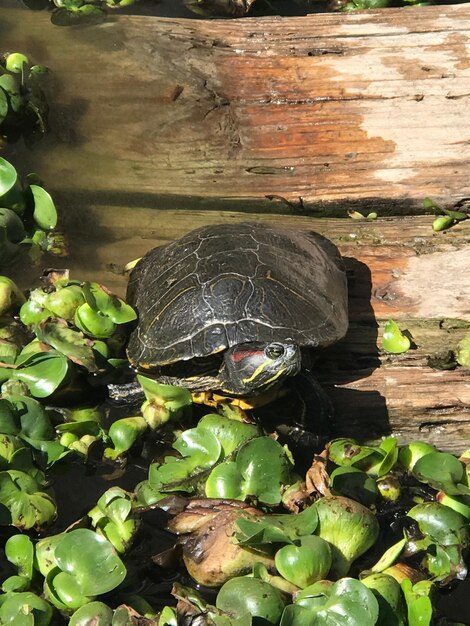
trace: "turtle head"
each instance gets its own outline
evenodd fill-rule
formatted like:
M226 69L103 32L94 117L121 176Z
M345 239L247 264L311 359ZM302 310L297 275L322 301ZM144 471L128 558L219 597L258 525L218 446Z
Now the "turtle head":
M295 344L278 342L264 343L252 342L237 345L225 350L222 367L220 371L221 387L224 392L235 395L254 395L262 393L288 376L296 375L300 370L301 364L301 354L299 346Z

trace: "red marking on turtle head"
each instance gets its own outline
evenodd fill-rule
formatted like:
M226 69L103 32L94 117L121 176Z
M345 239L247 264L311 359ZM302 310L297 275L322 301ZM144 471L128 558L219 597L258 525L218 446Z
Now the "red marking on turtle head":
M237 363L246 358L257 355L261 355L265 352L262 350L246 350L241 349L234 351L230 354L230 358L233 362Z

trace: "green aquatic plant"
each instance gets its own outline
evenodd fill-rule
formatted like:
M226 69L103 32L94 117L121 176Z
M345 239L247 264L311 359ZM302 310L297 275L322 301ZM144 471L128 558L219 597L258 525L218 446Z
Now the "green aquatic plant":
M43 66L31 64L27 56L21 53L16 52L0 55L0 135L4 142L13 141L23 135L27 141L37 136L41 137L47 132L47 117L48 109L44 94L40 86L41 78L48 70Z
M28 255L30 260L36 261L42 251L57 254L63 254L64 246L60 243L61 237L53 231L57 225L57 211L53 200L49 193L42 187L34 177L35 182L31 183L27 180L22 183L14 166L4 158L0 157L0 267L7 267Z

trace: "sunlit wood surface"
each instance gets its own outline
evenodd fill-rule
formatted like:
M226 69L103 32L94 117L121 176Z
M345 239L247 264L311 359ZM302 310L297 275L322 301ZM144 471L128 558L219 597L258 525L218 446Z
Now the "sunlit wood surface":
M129 16L113 17L100 27L53 28L46 14L2 10L0 32L3 49L21 50L53 70L45 88L51 105L51 134L28 151L17 143L8 154L21 172L39 171L61 208L61 226L70 240L70 257L63 261L79 279L98 279L123 295L126 289L125 263L203 224L254 219L317 230L338 244L347 264L350 290L350 331L345 340L320 357L317 370L335 404L342 433L375 438L392 431L402 441L419 438L458 452L470 446L470 370L437 371L428 366L428 357L454 348L470 328L470 225L465 221L447 232L433 233L431 216L410 216L422 211L422 199L429 195L447 207L469 196L470 118L470 6L464 5L282 19L270 18L230 21L176 20ZM411 333L416 347L404 355L386 356L380 349L383 323L391 317ZM326 213L344 217L351 207L380 213L376 221L313 217Z

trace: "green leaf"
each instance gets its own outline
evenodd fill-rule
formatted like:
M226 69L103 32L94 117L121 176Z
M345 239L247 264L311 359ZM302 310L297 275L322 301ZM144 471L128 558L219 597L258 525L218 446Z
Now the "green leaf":
M223 457L227 457L244 443L249 440L262 435L261 430L258 426L233 419L228 418L218 414L207 414L198 421L198 429L211 432L221 444Z
M235 462L227 461L213 468L206 481L205 486L205 495L209 498L235 499L242 500L243 496L241 486L243 477Z
M34 353L15 371L14 378L25 382L28 386L32 395L39 398L44 398L50 396L67 379L69 372L69 360L62 354L55 351Z
M419 481L428 484L435 489L444 491L447 495L470 495L470 488L465 484L466 476L464 464L451 454L440 452L432 452L420 458L413 467L413 473Z
M235 577L224 583L217 596L216 603L217 608L228 613L230 615L239 618L250 615L255 618L259 618L266 621L261 623L278 624L280 618L287 601L285 595L270 584L257 578L245 577Z
M237 524L240 531L236 533L236 538L239 543L250 546L254 546L269 543L291 543L300 537L312 534L318 526L318 514L315 506L309 506L301 512L295 515L288 514L272 515L267 515L260 518L249 518L241 517L237 520Z
M221 454L222 449L219 441L210 431L202 430L198 427L184 431L172 446L184 457L190 457L195 467L204 468L208 468L215 464L219 459Z
M339 496L326 496L314 503L319 517L319 523L316 533L330 543L332 547L333 558L332 575L336 577L345 576L349 571L352 562L367 551L377 540L379 533L379 525L375 516L370 510L354 500Z
M123 324L137 319L137 315L134 309L120 298L110 292L103 286L94 282L89 283L84 283L82 287L86 301L93 310L97 311L110 318L115 324Z
M177 387L170 385L165 385L157 382L153 379L142 375L137 375L137 380L142 387L146 397L150 401L157 400L173 411L177 411L191 405L192 403L192 397L189 389Z
M5 545L5 555L8 560L17 567L18 573L20 575L31 581L33 572L34 546L30 538L26 535L14 535L8 539Z
M98 601L94 601L84 605L74 612L69 621L69 626L112 626L113 611L110 607L103 603Z
M328 446L329 458L336 464L342 466L352 466L369 473L376 473L382 462L385 456L384 451L378 448L359 444L354 439L335 439Z
M433 610L432 595L434 586L432 582L427 580L418 582L413 586L411 580L407 579L400 583L405 597L408 611L408 626L430 626L433 618Z
M375 480L366 473L355 467L346 467L344 466L334 469L330 476L330 487L334 495L342 495L353 499L366 506L374 505L377 499L378 492Z
M5 66L7 70L13 73L23 73L23 68L29 64L29 60L24 54L16 52L17 53L11 53L6 57L5 62Z
M22 220L15 212L10 209L4 208L0 208L0 227L5 228L6 230L6 235L9 241L15 243L21 242L25 236L26 232Z
M281 500L281 486L289 483L291 467L292 467L284 449L279 443L270 437L259 437L244 444L237 453L236 462L243 479L241 487L244 497L255 496L262 502L268 504L278 504Z
M377 472L378 477L382 477L389 473L398 461L399 450L396 438L392 437L388 437L382 441L380 445L380 449L385 453L385 456L379 465Z
M10 523L18 528L25 529L29 529L34 528L39 529L43 527L54 520L56 516L56 507L52 498L47 494L39 491L40 488L36 481L23 472L16 470L8 470L10 471L0 472L0 503L4 505L9 513L10 519L1 523Z
M406 538L403 539L394 544L389 548L385 551L378 561L372 566L371 571L377 573L381 573L386 569L394 564L402 552L407 542Z
M400 585L391 575L376 573L361 579L361 582L372 591L377 600L379 607L379 617L377 623L381 626L407 626L406 615L406 608L403 594Z
M37 225L44 230L51 230L55 228L57 224L57 211L53 201L49 193L44 188L37 185L30 185L30 189L33 195L34 203L33 217Z
M390 320L385 323L382 343L383 349L387 352L394 354L404 353L409 350L411 343L409 338L403 335L398 325L392 320Z
M8 401L14 412L15 416L21 427L21 431L20 436L40 440L52 440L55 434L48 413L42 404L33 398L17 395L9 395Z
M443 546L455 545L459 546L463 549L470 545L470 536L465 517L452 509L437 502L426 502L417 505L408 511L407 516L416 521L422 534L434 542Z
M313 584L302 591L295 597L295 604L287 607L281 619L280 626L324 626L375 626L379 612L378 603L372 591L359 581L351 578L343 578L332 585L326 587L323 581ZM309 613L298 611L299 606Z
M4 626L48 626L52 619L53 613L53 609L49 603L32 592L17 593L7 594L7 595L0 607L0 623Z
M15 185L17 181L17 173L13 165L4 159L5 158L0 157L0 198L12 189ZM3 77L0 77L0 81Z
M93 531L86 529L77 529L66 533L56 547L54 552L54 556L58 565L62 571L66 572L75 578L82 593L86 596L97 596L111 591L121 584L126 575L126 569L121 559L117 556L111 543Z
M95 358L95 354L93 350L91 341L78 332L68 327L66 323L60 320L54 320L46 319L39 323L36 328L36 334L39 340L50 345L56 350L64 355L73 362L84 367L90 372L96 372L98 369Z
M114 422L109 428L108 435L114 446L114 450L106 455L114 458L128 451L132 446L145 431L147 428L147 422L141 417L133 417L123 418Z
M317 536L313 535L302 536L295 544L285 545L278 550L275 555L275 564L278 571L283 578L302 589L318 581L326 578L332 564L332 556L330 547L328 542Z
M7 96L5 92L1 87L0 90L0 127L8 113L9 105Z

